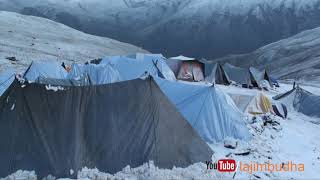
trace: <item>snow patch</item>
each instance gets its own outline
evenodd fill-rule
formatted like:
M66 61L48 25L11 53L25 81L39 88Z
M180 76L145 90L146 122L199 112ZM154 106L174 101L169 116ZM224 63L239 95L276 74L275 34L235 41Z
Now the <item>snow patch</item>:
M60 90L64 90L64 88L60 86L58 86L46 85L45 88L46 86L46 90L49 90L47 91L52 90L55 92L59 91Z

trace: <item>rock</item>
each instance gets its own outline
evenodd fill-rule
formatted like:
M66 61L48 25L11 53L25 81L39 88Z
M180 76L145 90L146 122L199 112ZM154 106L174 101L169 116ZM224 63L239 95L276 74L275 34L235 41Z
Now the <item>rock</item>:
M238 155L245 156L250 154L251 150L249 149L242 149L244 150L240 150L238 151L233 153L233 154Z
M224 141L224 147L232 149L235 149L237 146L237 141L235 139L231 138L226 138Z
M19 61L15 58L17 57L6 57L7 60L14 61Z

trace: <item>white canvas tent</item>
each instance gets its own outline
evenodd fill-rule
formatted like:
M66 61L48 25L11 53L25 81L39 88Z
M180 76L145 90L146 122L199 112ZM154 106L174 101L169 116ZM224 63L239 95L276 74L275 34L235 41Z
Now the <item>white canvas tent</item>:
M168 58L167 62L169 66L175 74L177 79L188 81L203 81L205 80L204 69L204 64L196 59L194 58L187 57L180 55L180 56Z
M237 94L231 93L233 94L229 94L230 96L233 100L236 105L242 112L249 113L254 115L258 114L273 113L272 103L270 99L261 93L255 94L257 95L251 95Z

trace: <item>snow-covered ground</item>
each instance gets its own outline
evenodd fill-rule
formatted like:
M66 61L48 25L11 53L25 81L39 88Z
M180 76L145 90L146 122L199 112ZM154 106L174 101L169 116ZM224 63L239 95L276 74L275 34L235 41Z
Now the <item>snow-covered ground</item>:
M0 11L0 71L9 67L12 67L17 70L23 70L27 68L33 60L43 61L54 60L70 62L83 62L94 59L103 57L107 55L122 55L133 54L137 52L142 52L146 53L147 51L129 44L124 43L107 38L89 35L66 26L43 18L22 15L10 12ZM10 57L13 57L17 60L9 60Z
M224 148L224 142L213 144L209 144L214 152L212 159L214 161L227 158L235 159L239 166L239 162L245 163L249 163L253 162L262 164L263 163L281 164L291 162L297 164L304 164L304 172L255 172L249 173L238 170L234 173L221 173L215 170L207 170L207 166L204 162L192 165L186 168L160 169L154 166L152 162L147 163L139 167L135 168L126 167L121 171L115 174L110 174L101 172L97 169L91 169L83 168L77 175L78 179L151 179L227 179L261 179L312 179L319 178L318 170L320 169L320 126L310 122L314 119L290 110L287 120L270 114L257 116L255 118L251 115L247 115L247 125L253 135L252 139L248 142L230 139L238 143L235 149ZM222 86L218 85L217 87L226 92L230 92L251 95L262 92L257 90L252 90L231 86ZM36 172L29 172L19 171L16 173L6 178L11 179L32 179L36 178ZM292 85L288 84L281 84L281 88L264 93L269 97L285 92L291 89ZM304 86L302 87L319 94L320 90L314 87ZM244 155L238 155L247 151L250 154Z

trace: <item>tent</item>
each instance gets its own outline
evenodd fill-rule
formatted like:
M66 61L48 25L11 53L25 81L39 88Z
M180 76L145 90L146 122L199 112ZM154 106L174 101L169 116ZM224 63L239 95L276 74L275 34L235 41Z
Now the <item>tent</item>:
M32 171L36 171L39 179L50 174L56 177L70 177L70 170L79 171L82 167L95 168L105 172L114 173L127 166L136 167L153 159L156 166L162 168L185 167L198 162L204 162L210 160L213 152L210 148L161 91L152 78L145 78L104 85L86 86L69 86L51 87L50 85L34 83L27 83L24 88L16 79L0 99L0 177L3 177L20 169Z
M271 87L273 86L273 84L271 80L269 75L266 70L263 70L261 71L253 67L250 67L249 70L251 78L251 80L252 84L256 87L258 87L262 88L263 87L262 83L264 82L262 81L266 81L268 82L268 86Z
M211 73L207 76L206 77L206 81L210 82L211 83L221 84L226 85L230 85L231 83L228 76L227 75L222 66L220 63L215 63L212 69L211 68Z
M74 64L71 66L71 70L67 76L67 79L73 79L77 80L82 79L88 79L91 85L106 84L111 83L118 82L122 80L119 72L107 64L98 64L100 65L92 64Z
M283 94L273 97L273 99L277 100L284 104L288 107L308 116L313 117L320 118L320 110L319 112L320 106L320 96L311 93L298 86L293 89Z
M203 63L196 59L183 56L179 56L175 57L172 57L167 60L167 62L169 66L175 74L177 78L178 79L188 81L204 81L204 63Z
M0 96L4 93L11 84L13 81L15 77L14 71L10 69L8 70L6 70L2 72L0 72Z
M174 74L168 66L163 58L149 55L144 55L143 58L138 59L134 59L123 56L119 56L107 57L102 60L100 64L108 64L116 70L119 71L122 80L130 80L145 76L146 74L158 77L161 77L166 79L175 81L176 79Z
M225 64L224 64L223 68L230 80L233 81L238 84L243 86L244 87L251 87L254 85L251 83L251 79L250 74L248 69L237 67L232 65L228 63L227 63Z
M67 75L67 71L63 68L59 62L51 61L45 61L47 62L41 61L33 61L27 70L24 75L24 77L27 81L34 82L40 77L46 78L59 79L65 79Z
M273 113L273 109L271 100L267 97L261 93L259 93L255 95L234 94L230 94L230 96L233 100L237 107L243 112L253 114L253 115L269 113Z
M284 104L280 103L275 103L271 106L273 107L273 111L276 115L281 117L285 119L286 117L287 119L288 112L287 108Z
M237 110L232 101L219 90L212 86L199 85L195 85L178 82L173 82L155 77L156 82L162 90L181 113L189 122L205 141L212 143L221 141L227 137L231 137L239 139L248 139L250 136L249 132L244 122L242 114Z
M161 54L147 54L141 53L137 53L135 54L131 54L126 56L126 57L134 59L141 60L145 59L147 57L151 57L160 58L164 59L165 57Z

